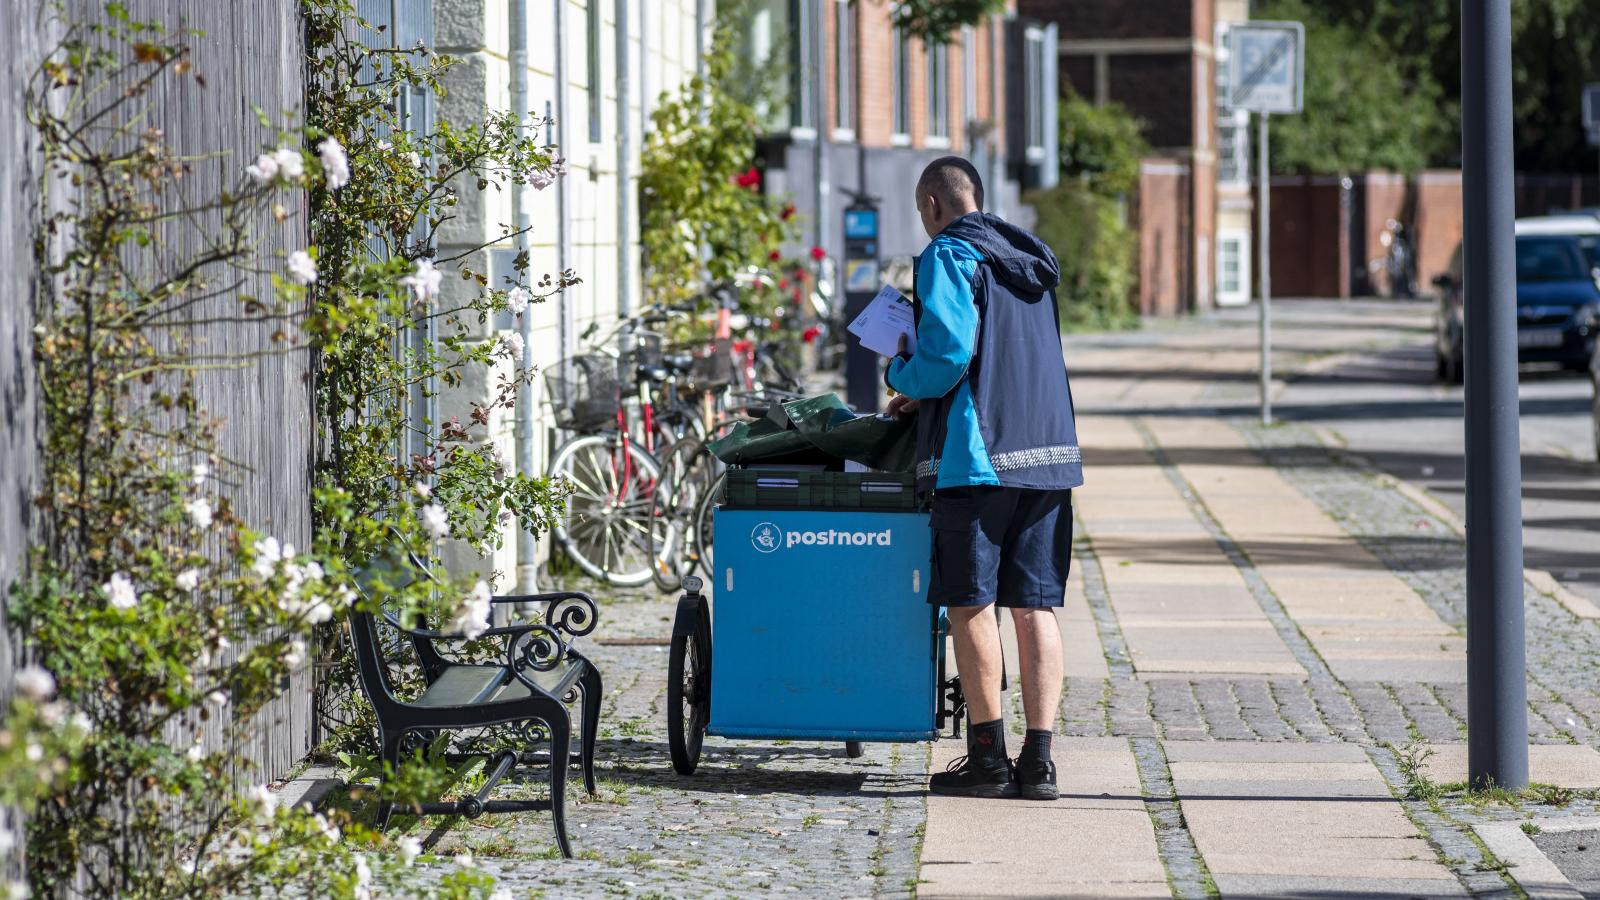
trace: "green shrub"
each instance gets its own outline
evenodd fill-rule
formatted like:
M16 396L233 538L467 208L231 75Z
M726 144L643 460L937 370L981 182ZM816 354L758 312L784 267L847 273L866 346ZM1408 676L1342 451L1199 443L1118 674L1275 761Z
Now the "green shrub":
M1060 185L1024 198L1037 212L1036 233L1054 249L1062 268L1062 286L1058 292L1063 327L1071 331L1137 328L1139 319L1133 299L1137 284L1136 236L1125 220L1126 197L1138 188L1141 159L1150 151L1142 136L1140 121L1118 104L1098 106L1074 94L1061 100L1059 111Z
M1136 328L1139 318L1132 298L1137 283L1135 235L1124 220L1122 201L1093 192L1083 181L1067 180L1053 188L1031 194L1025 199L1037 212L1036 233L1055 251L1062 269L1062 285L1058 291L1062 326L1068 330L1097 330Z

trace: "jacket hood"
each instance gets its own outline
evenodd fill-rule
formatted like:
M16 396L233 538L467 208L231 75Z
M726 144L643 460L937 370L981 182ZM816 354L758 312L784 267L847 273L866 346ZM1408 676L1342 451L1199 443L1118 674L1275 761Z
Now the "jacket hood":
M966 241L978 249L994 269L998 278L1012 287L1028 293L1043 293L1054 289L1060 282L1059 264L1051 249L1033 234L989 213L975 212L961 217L948 225L942 233Z

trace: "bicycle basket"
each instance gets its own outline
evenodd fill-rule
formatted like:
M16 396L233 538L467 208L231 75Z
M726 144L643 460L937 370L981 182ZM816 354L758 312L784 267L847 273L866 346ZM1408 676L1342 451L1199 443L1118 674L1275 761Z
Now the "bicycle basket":
M730 341L723 339L715 342L714 347L705 355L696 355L691 365L689 379L696 390L703 391L716 391L734 382L734 371Z
M622 404L623 387L617 371L617 362L612 357L596 354L588 354L575 357L545 372L546 396L553 409L556 424L564 429L582 432L600 430L612 424Z

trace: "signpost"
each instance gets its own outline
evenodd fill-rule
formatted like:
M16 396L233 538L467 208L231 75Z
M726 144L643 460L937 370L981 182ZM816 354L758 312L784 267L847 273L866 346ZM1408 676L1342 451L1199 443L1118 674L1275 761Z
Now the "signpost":
M880 289L878 237L879 233L879 210L873 198L857 194L853 203L844 210L845 242L843 281L845 304L844 323L853 322ZM878 354L862 346L858 338L847 330L845 363L846 402L860 413L875 413L879 411L883 390L880 378Z
M1510 0L1468 0L1461 4L1464 313L1468 714L1468 775L1473 786L1521 790L1528 785L1527 721L1516 301L1516 269Z
M1271 114L1294 114L1302 111L1305 37L1302 23L1253 21L1232 26L1228 31L1229 61L1227 85L1230 106L1257 113L1259 126L1258 225L1260 305L1260 397L1262 423L1271 424L1270 213L1269 122Z

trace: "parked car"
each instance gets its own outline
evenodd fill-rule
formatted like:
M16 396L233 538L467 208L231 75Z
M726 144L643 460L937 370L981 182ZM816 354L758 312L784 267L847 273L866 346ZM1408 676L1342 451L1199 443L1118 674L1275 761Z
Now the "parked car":
M1557 363L1573 371L1590 371L1600 327L1600 219L1580 214L1522 219L1516 223L1517 314L1519 362ZM1436 376L1458 384L1463 378L1463 298L1462 248L1458 245L1446 273L1433 279L1439 295L1435 316L1435 346Z

